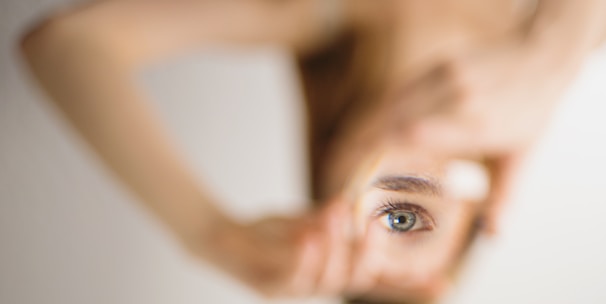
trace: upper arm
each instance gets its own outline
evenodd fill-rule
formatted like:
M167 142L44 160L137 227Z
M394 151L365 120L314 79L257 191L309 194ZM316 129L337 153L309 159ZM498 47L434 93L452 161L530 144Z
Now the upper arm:
M321 42L323 29L317 1L299 0L286 0L282 1L268 0L229 1L219 0L153 0L149 1L131 0L110 1L106 0L91 3L51 17L25 36L23 43L26 53L33 48L39 48L41 43L48 44L47 40L84 40L111 46L112 51L119 54L123 59L136 63L147 62L209 46L232 46L277 45L297 51L308 49Z

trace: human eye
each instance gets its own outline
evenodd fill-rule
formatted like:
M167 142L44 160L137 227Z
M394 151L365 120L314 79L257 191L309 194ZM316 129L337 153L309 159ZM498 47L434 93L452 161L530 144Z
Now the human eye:
M387 201L378 208L376 215L381 223L388 231L398 233L406 233L426 231L432 231L435 227L435 222L429 213L422 207L418 205L406 202L401 202Z

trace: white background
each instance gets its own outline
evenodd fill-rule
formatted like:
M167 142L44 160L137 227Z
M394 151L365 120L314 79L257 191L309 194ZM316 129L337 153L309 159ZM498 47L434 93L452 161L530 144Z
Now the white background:
M210 268L184 254L170 235L103 167L30 82L17 53L15 42L20 33L43 13L69 1L1 0L0 5L0 303L262 303L266 302ZM606 303L606 81L606 51L590 60L558 111L554 123L529 160L511 206L503 219L502 232L498 238L481 241L472 251L472 260L446 303ZM276 52L269 51L245 56L239 54L195 56L152 68L142 78L142 83L149 88L154 104L162 114L196 171L229 203L225 208L235 215L248 218L271 212L286 213L302 209L306 192L302 123L297 86L288 57Z

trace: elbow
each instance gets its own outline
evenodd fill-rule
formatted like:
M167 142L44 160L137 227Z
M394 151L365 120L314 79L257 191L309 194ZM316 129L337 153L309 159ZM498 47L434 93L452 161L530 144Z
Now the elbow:
M43 36L48 35L49 29L54 25L54 20L49 18L41 21L28 28L25 32L21 37L19 41L19 45L21 53L25 55L31 54L35 50L39 44L38 41L40 41Z
M49 52L52 48L56 48L64 44L65 39L67 36L67 26L65 25L67 17L54 16L45 19L39 22L25 32L19 41L19 49L21 54L29 64L35 63L37 58L44 54Z
M71 12L69 13L52 16L40 22L25 32L19 41L19 47L21 54L30 66L35 69L39 65L47 65L51 64L55 65L60 62L64 63L72 60L79 55L87 56L93 49L97 54L101 52L105 54L113 52L110 36L104 25L98 26L93 26L81 12Z

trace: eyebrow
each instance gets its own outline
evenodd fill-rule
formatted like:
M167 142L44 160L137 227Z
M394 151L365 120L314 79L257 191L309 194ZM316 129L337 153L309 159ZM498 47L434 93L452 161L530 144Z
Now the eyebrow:
M440 196L442 193L442 188L439 182L432 179L414 176L398 175L394 175L392 176L384 176L379 178L373 184L374 187L389 191L400 191L414 193L419 193L436 196Z

